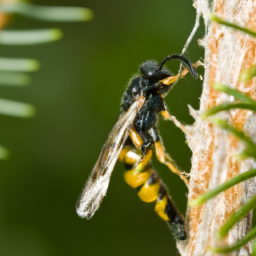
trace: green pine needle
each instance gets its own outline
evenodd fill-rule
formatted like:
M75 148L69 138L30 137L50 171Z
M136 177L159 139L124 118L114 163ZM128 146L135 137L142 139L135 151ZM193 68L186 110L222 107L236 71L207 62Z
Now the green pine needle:
M232 178L226 182L211 190L207 192L200 196L199 196L195 199L190 201L189 204L190 207L194 207L199 206L203 204L209 200L213 198L222 192L241 182L242 182L256 176L256 169L253 169Z
M255 238L252 242L252 252L251 256L256 256L256 240Z
M213 247L208 250L217 253L228 253L237 250L248 243L250 240L256 236L256 227L250 230L252 231L249 232L241 239L236 243L234 245L222 247Z
M30 76L25 73L21 72L14 72L4 71L0 71L0 85L9 86L28 86L26 85L30 84L31 80Z
M218 230L217 235L218 238L224 238L228 233L231 228L238 222L246 216L249 212L255 208L256 204L256 195L255 195L247 202L242 206L240 207L238 211L231 215L224 225Z
M242 131L237 129L234 127L230 125L225 121L219 118L210 118L210 122L211 122L220 127L230 132L246 144L247 147L244 153L246 153L248 157L253 157L255 160L256 158L256 146L252 140Z
M238 30L254 37L256 37L256 32L248 28L243 27L231 22L229 22L218 17L218 16L212 14L211 13L210 18L213 22L216 22L225 26L227 26L236 30Z
M205 112L201 115L200 116L201 119L205 119L207 117L218 113L222 111L225 111L233 109L246 109L254 111L256 111L256 105L252 104L244 103L224 103L222 104L221 104L212 108Z
M10 155L10 151L4 147L0 145L0 158L1 160L5 160L9 158Z
M0 44L9 45L31 45L38 44L47 43L58 40L62 37L62 33L61 30L57 29L38 29L36 30L2 30L0 33Z
M246 82L250 80L255 76L256 76L256 65L251 66L248 70L245 70L241 71L240 76L239 78L241 82Z
M0 114L18 117L21 117L26 118L34 116L36 111L34 106L30 104L14 101L0 98Z
M67 22L88 21L93 19L94 15L93 11L88 8L74 7L59 7L51 6L47 7L47 6L34 5L29 3L21 2L15 2L13 3L7 3L9 4L4 3L0 4L0 10L5 13L14 13L45 21Z
M0 57L0 70L7 71L19 71L24 72L35 71L39 69L39 63L37 60L31 59L26 59L8 58L4 58Z
M237 99L244 103L252 104L256 106L256 101L255 101L243 93L237 90L225 85L217 83L215 83L214 86L215 89L219 91L233 96Z

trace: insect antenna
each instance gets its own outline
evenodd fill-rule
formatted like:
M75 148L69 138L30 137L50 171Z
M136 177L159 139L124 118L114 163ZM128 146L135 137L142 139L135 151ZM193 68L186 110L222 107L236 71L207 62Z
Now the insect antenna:
M159 67L157 71L156 72L161 70L163 67L163 66L167 61L172 60L178 60L188 68L190 72L193 76L195 78L199 77L198 76L198 75L191 62L189 59L182 55L169 55L167 56L163 59L159 65Z

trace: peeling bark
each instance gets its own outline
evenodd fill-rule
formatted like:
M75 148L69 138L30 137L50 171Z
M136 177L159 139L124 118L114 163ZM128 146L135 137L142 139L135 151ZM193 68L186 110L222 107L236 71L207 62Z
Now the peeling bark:
M224 102L230 102L235 101L233 97L214 90L213 86L215 82L221 83L240 90L256 100L256 78L246 83L239 82L240 70L247 69L256 63L256 40L249 36L216 23L207 24L207 15L211 12L225 19L256 30L256 2L252 0L214 0L210 9L207 0L196 0L195 5L205 18L207 33L205 37L205 74L200 105L199 114L214 106ZM256 167L255 162L251 159L240 161L236 160L235 155L245 147L235 137L205 121L199 120L193 112L193 117L197 119L191 128L192 135L187 137L187 142L193 153L191 175L189 187L189 200L193 199L211 189L237 175ZM236 185L203 205L189 210L190 239L185 242L178 242L177 245L182 256L205 256L216 255L207 251L208 246L232 244L239 240L250 230L251 214L239 222L229 233L228 237L220 242L216 240L215 234L219 227L224 224L229 216L234 212L256 192L256 179L252 179L246 182ZM242 129L256 141L256 116L251 111L241 110L234 110L219 114L222 118L238 128ZM227 255L250 255L250 243L240 250Z

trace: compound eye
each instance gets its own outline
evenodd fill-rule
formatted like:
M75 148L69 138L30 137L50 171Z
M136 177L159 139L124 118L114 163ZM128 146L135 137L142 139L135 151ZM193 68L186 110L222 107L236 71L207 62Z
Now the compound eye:
M141 82L142 87L145 87L149 85L149 80L147 79L143 79Z
M140 92L139 87L138 86L134 86L132 89L132 95L134 96L138 96Z

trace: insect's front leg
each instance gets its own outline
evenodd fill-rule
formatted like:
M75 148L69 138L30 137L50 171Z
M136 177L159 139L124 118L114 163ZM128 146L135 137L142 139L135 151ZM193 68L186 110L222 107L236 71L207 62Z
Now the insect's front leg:
M183 125L177 120L175 116L171 115L167 110L167 109L163 111L161 111L161 114L165 120L168 120L173 121L176 126L177 127L182 130L185 134L190 135L191 133L188 128Z
M189 186L189 183L186 177L183 173L185 172L180 171L171 157L166 153L165 148L162 141L158 128L155 126L148 131L153 139L154 142L157 159L162 163L166 165L172 172L176 174L184 181L187 186Z

